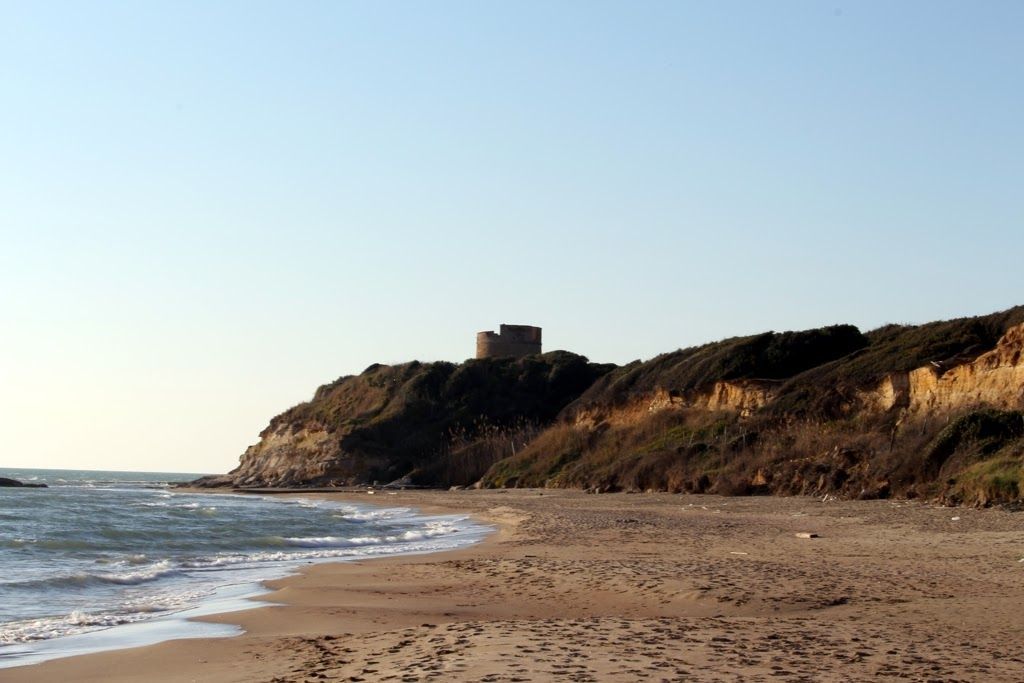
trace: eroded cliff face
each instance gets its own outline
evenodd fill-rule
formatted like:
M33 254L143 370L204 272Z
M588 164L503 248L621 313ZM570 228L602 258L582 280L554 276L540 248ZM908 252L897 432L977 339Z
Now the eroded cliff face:
M344 377L318 389L312 401L295 407L275 417L260 435L260 441L249 447L241 457L239 466L224 478L211 480L213 484L227 484L243 487L267 487L348 485L365 481L368 470L378 469L381 462L359 445L358 431L386 419L388 414L402 408L406 398L396 389L407 384L419 368L406 365L393 367L373 366L359 376ZM348 443L355 434L355 444ZM333 416L345 416L335 421Z
M717 411L726 410L736 412L745 417L769 403L781 382L769 380L750 380L725 381L716 382L709 391L695 391L687 401L690 407L711 411Z
M944 366L939 363L886 375L874 389L858 391L852 408L853 413L882 413L899 409L909 418L946 413L960 413L983 407L1011 410L1024 409L1024 324L1011 328L998 342L995 348L972 359L961 359L958 365ZM679 392L664 388L645 393L618 404L594 404L577 408L569 418L570 423L582 428L594 428L600 425L617 426L635 425L662 411L683 411L730 412L746 418L771 403L781 384L779 380L749 380L717 381L710 387Z
M880 342L888 347L862 350L784 380L720 380L695 388L676 390L672 384L683 374L663 361L628 366L568 408L557 425L542 433L520 453L495 465L482 479L485 486L568 486L600 491L658 490L725 493L769 493L855 497L928 496L955 503L986 504L1024 499L1024 322L1005 326L995 334L977 332L967 320L920 332L921 328L887 329ZM902 366L910 370L881 374L885 367ZM914 368L908 361L929 363Z
M600 425L617 426L637 425L655 414L667 411L681 411L692 410L708 412L733 412L745 417L770 402L780 382L772 380L735 380L714 382L709 388L678 391L661 388L633 398L619 405L603 405L597 404L579 408L570 417L571 423L582 428L595 428Z
M862 409L873 411L903 410L912 417L943 412L961 412L984 406L1012 410L1024 408L1024 324L1012 328L1000 339L995 348L975 358L947 368L938 363L902 373L891 373L873 390L862 392L859 396Z
M267 432L258 443L248 448L241 458L239 467L230 473L233 485L244 487L279 487L301 485L348 485L364 481L366 469L379 469L383 463L378 459L368 458L365 453L350 453L345 450L345 434L329 432L324 425L312 422L296 429L296 425L280 424Z

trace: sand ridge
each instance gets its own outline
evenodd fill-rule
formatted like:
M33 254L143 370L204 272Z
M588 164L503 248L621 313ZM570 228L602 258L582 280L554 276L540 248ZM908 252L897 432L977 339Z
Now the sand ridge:
M825 502L806 498L729 498L670 495L587 495L579 492L519 490L515 491L400 492L395 496L347 496L359 502L409 505L438 512L466 512L500 526L501 532L479 546L451 553L316 565L299 575L272 583L276 605L215 618L245 626L246 635L219 641L191 640L62 660L0 672L0 680L207 681L823 681L836 680L1024 681L1024 614L1024 516L1010 512L943 508L912 502L880 501ZM820 537L797 538L804 531Z

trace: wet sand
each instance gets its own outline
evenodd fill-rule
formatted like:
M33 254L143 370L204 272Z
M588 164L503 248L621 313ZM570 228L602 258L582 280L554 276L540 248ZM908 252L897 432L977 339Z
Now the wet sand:
M1023 681L1024 671L1024 513L942 508L914 502L876 501L825 502L804 498L729 498L670 495L589 495L578 492L522 491L400 492L396 495L316 494L368 503L414 506L432 512L468 512L500 530L481 545L450 553L313 565L299 575L271 583L274 606L221 615L210 620L241 624L247 633L234 639L182 640L1 670L0 681L550 681L846 681L900 679L919 681Z

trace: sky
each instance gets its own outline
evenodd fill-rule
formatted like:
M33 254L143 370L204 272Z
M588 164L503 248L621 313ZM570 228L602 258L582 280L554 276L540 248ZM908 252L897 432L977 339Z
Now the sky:
M474 353L475 333L505 323L542 325L546 350L569 349L597 361L622 363L729 336L848 322L865 328L987 313L1024 303L1024 40L1024 2L255 2L0 2L0 466L226 472L274 414L311 397L317 386L377 362L466 359Z

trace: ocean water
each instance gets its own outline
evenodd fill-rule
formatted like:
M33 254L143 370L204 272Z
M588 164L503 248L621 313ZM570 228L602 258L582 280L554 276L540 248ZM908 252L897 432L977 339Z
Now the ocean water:
M231 635L237 628L189 622L187 617L253 605L242 600L260 593L259 581L283 576L310 562L454 549L480 540L490 529L459 516L423 516L408 508L349 504L333 501L296 499L270 495L177 493L168 483L193 479L196 474L0 469L0 476L49 484L47 489L0 488L0 667L24 664L77 653L149 643L172 637ZM373 502L387 504L390 497L381 491Z

